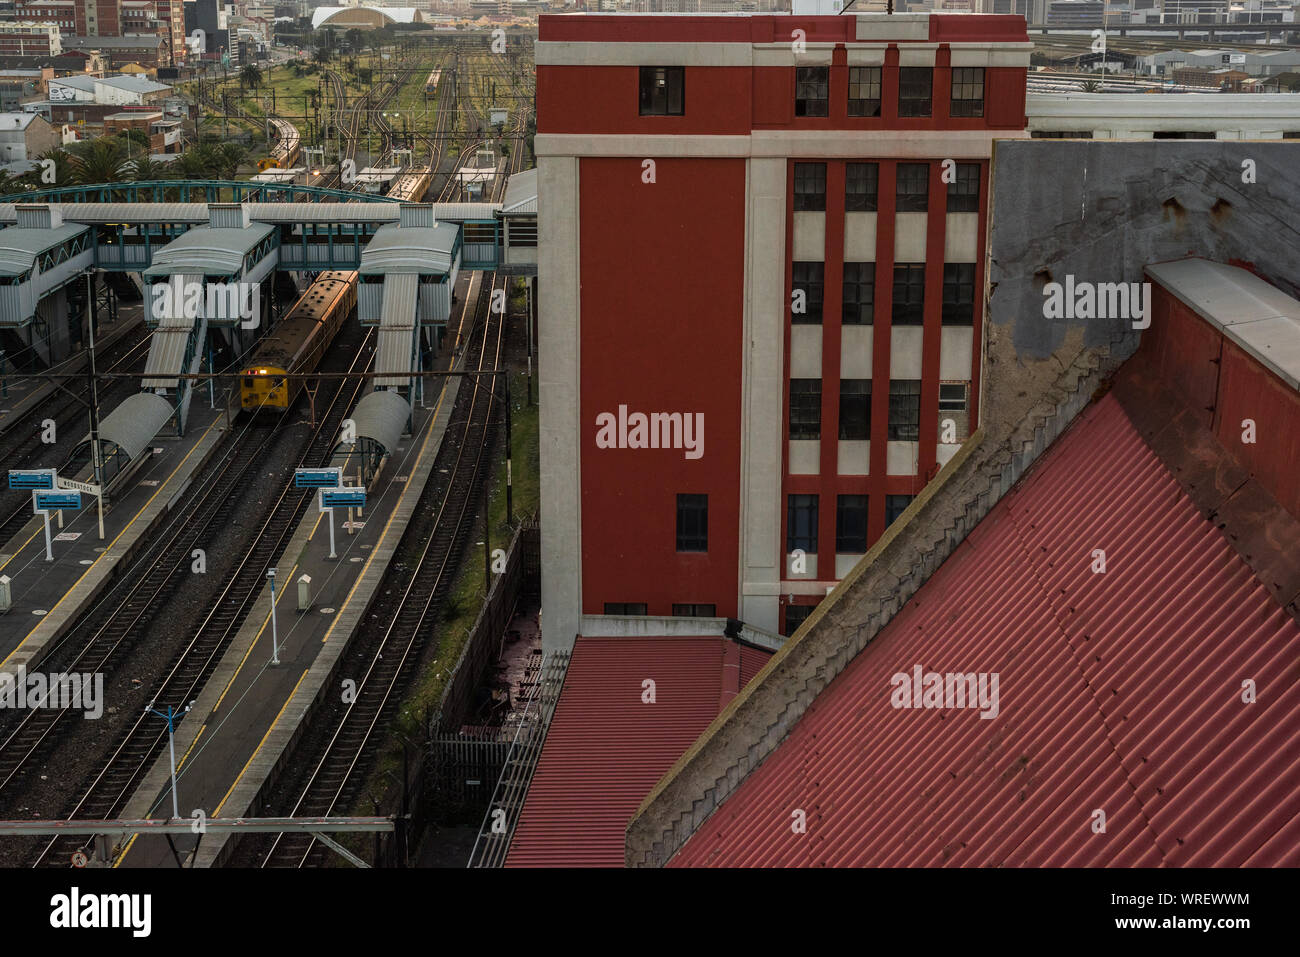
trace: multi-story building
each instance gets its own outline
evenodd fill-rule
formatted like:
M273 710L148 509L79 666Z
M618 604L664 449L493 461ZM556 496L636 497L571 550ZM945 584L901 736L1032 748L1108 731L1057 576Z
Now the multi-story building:
M168 64L180 62L184 59L184 12L182 0L16 0L16 12L22 19L40 23L57 24L65 36L83 38L122 38L156 36L164 39L164 48L158 58Z
M21 57L42 56L59 56L62 52L61 29L56 23L41 23L24 21L16 22L0 22L0 56L17 56Z
M828 17L541 17L538 45L538 162L541 202L542 516L544 642L566 648L588 616L733 616L762 629L791 631L867 550L956 450L978 422L988 171L994 137L1026 137L1025 87L1030 48L1021 16L853 15Z

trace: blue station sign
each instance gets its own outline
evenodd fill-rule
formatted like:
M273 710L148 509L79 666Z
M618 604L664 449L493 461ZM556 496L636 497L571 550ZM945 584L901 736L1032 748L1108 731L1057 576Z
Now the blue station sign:
M366 489L359 487L345 487L334 489L322 489L320 507L324 509L353 507L358 509L366 506Z
M81 505L81 493L77 491L58 490L60 491L34 491L34 508L36 512L70 509L79 509Z
M296 488L336 488L342 485L342 468L305 468L295 470L294 484Z
M55 488L56 471L52 469L41 469L37 470L10 470L8 474L9 478L9 489L14 490L51 490Z

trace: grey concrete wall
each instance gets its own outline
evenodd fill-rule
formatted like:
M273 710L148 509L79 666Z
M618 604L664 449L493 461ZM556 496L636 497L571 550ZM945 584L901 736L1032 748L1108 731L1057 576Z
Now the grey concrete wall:
M1128 322L1102 319L1062 321L1043 318L1044 286L1072 274L1079 281L1141 283L1146 264L1194 256L1246 266L1295 297L1300 293L1300 142L1160 141L1156 142L1041 141L1001 141L995 146L991 209L985 411L1000 416L1022 414L1026 402L1081 351L1133 333ZM1243 161L1253 161L1254 183L1243 182Z

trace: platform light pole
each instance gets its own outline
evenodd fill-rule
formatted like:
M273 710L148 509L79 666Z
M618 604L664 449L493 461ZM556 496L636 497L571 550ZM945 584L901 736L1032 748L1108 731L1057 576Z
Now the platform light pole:
M278 658L278 638L276 609L275 586L275 582L276 568L270 568L267 572L267 577L270 583L272 636L273 640L273 656L271 662L272 666L277 666L281 663Z
M174 737L174 727L177 714L169 704L165 713L154 708L154 702L150 702L145 710L166 720L168 728L171 778L172 788L173 820L179 820L177 781L177 768L175 756ZM191 701L180 714L188 713L194 705Z
M93 477L99 491L97 495L98 533L100 541L104 540L103 491L103 465L98 430L99 424L97 402L97 376L95 358L95 335L97 323L97 305L95 295L94 269L87 269L87 290L89 302L89 390L90 402L89 411Z

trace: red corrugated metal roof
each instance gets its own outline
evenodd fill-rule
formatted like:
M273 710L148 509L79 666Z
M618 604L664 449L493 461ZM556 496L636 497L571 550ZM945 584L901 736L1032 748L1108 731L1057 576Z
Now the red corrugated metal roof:
M651 788L718 714L723 706L767 661L768 653L716 637L577 638L563 687L507 856L506 866L623 866L625 831L629 819ZM654 680L654 704L643 703L644 680Z
M708 819L670 863L675 866L1013 866L1300 865L1300 684L1294 679L1300 628L1268 594L1214 526L1200 514L1134 429L1112 395L1085 411L1020 486L1001 501L886 628L813 703L788 737ZM913 710L891 707L891 677L919 666L937 673L997 672L1000 714L989 721L971 709ZM806 812L807 834L792 832L795 809ZM1255 682L1257 703L1242 703L1243 681ZM1093 549L1105 550L1106 572L1093 573ZM1105 833L1093 833L1096 810L1105 812Z

